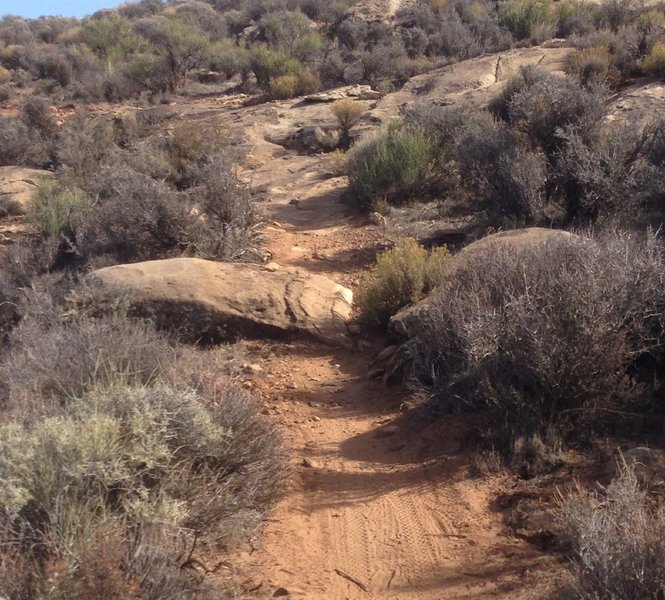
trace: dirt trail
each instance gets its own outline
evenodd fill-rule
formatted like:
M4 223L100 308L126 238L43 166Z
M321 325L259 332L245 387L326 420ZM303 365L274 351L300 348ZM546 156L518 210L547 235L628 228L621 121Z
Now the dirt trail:
M403 421L396 392L366 378L369 352L349 348L333 349L306 340L290 344L274 345L264 363L265 377L257 383L267 403L267 411L278 417L293 455L293 470L287 494L275 510L255 550L240 567L247 579L243 587L271 596L283 588L294 598L397 598L402 599L469 598L517 598L533 584L541 557L531 546L508 535L499 513L492 508L495 497L508 483L504 478L474 479L468 475L468 463L455 422L429 428ZM323 158L292 155L263 140L261 124L248 132L253 145L248 176L256 189L269 189L267 244L277 263L325 274L348 285L353 283L360 267L368 263L382 237L379 229L368 227L360 217L349 213L341 198L344 184L340 178L325 178ZM392 421L401 423L392 431Z

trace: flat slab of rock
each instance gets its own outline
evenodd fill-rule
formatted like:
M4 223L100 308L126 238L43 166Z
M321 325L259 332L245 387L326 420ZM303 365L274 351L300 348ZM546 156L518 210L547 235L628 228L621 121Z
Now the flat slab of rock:
M54 174L48 171L17 166L4 166L0 168L0 216L7 216L22 215L26 213L32 200L34 194L40 181L44 179L53 178Z
M381 93L372 89L369 85L359 85L354 85L346 86L322 92L309 95L304 98L304 101L310 103L330 103L339 100L349 98L360 100L377 100L382 97Z
M242 337L251 338L277 338L296 333L309 334L327 342L345 342L346 324L351 315L352 291L322 276L306 274L299 270L280 267L274 263L268 266L222 263L193 258L175 258L102 268L88 276L108 285L110 289L124 288L128 291L133 311L154 318L159 326L181 332L191 339L216 342Z

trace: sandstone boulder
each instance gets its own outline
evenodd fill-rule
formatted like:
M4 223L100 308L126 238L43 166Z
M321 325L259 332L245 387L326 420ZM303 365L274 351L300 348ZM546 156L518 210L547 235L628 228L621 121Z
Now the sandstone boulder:
M324 277L274 265L262 266L258 265L221 263L194 258L175 258L108 267L92 272L89 277L108 285L110 291L120 286L128 290L133 310L140 314L154 318L159 326L178 331L191 339L213 342L229 340L239 337L256 338L268 337L277 338L296 333L309 334L327 342L344 342L347 324L351 314L352 292Z
M485 255L491 261L491 253L494 248L519 248L539 245L553 239L574 238L575 234L564 231L535 227L501 232L487 236L468 245L456 255L446 277L454 277L457 269L463 268L467 261L474 260ZM422 320L421 313L428 310L428 298L414 306L405 308L397 313L390 321L391 331L401 337L408 338L418 330Z
M0 168L0 216L9 216L22 215L26 213L30 203L40 181L43 179L53 178L53 173L48 171L17 166L4 166Z

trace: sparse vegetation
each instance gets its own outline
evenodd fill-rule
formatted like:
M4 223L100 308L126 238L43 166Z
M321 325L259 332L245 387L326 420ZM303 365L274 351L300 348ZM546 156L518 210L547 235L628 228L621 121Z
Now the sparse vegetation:
M612 600L630 600L655 599L665 593L665 570L663 566L665 558L665 515L662 508L647 490L642 489L633 471L625 465L620 475L601 492L589 491L579 488L561 498L557 513L567 538L572 547L575 582L572 591L577 598L589 600L603 597Z

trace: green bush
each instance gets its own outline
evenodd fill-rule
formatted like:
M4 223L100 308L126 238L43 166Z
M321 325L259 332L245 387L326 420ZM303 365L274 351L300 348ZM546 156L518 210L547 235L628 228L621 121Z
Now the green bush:
M506 0L499 5L499 12L503 25L507 27L518 40L535 38L539 28L553 25L554 21L554 17L551 4L548 0Z
M395 122L378 131L371 133L360 140L347 154L347 173L352 191L360 200L369 204L374 200L385 198L392 203L400 203L413 199L415 195L426 190L431 173L437 154L436 144L430 135L418 128L409 128L401 122Z
M209 66L213 70L224 72L227 80L238 74L245 76L249 70L250 62L250 56L248 51L241 46L237 45L228 39L213 43L209 46L208 51Z
M376 267L361 279L356 295L356 304L358 308L360 322L371 328L382 328L386 326L390 318L402 308L419 301L436 286L451 259L451 255L445 247L437 248L430 252L418 244L415 239L407 238L398 241L395 247L378 255Z
M52 181L43 181L39 185L30 207L28 217L39 229L42 234L48 237L57 238L61 235L72 235L72 220L88 211L92 205L92 200L83 192L77 189L65 190L58 190Z
M271 82L275 78L287 75L298 75L302 68L302 64L297 60L280 51L272 49L265 45L256 45L251 52L250 66L256 77L257 83L263 90L269 90Z

